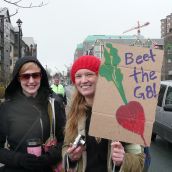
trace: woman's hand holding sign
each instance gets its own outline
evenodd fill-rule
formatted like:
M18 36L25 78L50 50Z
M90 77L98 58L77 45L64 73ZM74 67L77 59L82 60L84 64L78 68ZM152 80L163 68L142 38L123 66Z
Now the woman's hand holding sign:
M120 142L118 141L113 141L111 144L112 153L111 156L112 154L112 159L114 163L116 166L120 166L123 162L125 153L124 148Z

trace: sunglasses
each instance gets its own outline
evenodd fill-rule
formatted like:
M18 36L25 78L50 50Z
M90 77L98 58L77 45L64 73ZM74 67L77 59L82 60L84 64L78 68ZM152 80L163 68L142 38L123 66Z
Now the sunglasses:
M41 73L40 72L36 72L34 73L30 73L20 74L19 77L21 80L29 80L30 78L31 77L36 80L41 78Z

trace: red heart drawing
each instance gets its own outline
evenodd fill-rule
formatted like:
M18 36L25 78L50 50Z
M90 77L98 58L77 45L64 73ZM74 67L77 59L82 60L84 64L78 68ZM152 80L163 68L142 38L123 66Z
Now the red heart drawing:
M144 131L145 119L144 110L142 106L139 102L135 101L132 101L128 103L128 104L120 106L116 112L116 117L119 124L124 128L130 131L140 135L141 136L143 140L145 145L147 145L145 141L144 136L143 137Z

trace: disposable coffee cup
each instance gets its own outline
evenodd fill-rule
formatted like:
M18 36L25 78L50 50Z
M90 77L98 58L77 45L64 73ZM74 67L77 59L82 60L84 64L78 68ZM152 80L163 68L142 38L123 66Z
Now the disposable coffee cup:
M41 139L31 139L27 140L27 152L30 154L36 155L37 157L41 156L42 152L42 144Z

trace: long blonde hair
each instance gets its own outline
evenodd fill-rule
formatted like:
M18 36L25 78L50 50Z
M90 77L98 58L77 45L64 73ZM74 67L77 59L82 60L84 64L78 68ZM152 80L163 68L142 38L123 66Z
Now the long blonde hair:
M69 139L70 142L72 142L76 136L77 132L78 120L84 115L86 115L85 112L87 108L87 104L85 99L83 95L80 94L76 88L75 89L74 95L71 102L71 103L69 112L67 116L67 121L65 129L65 137Z

